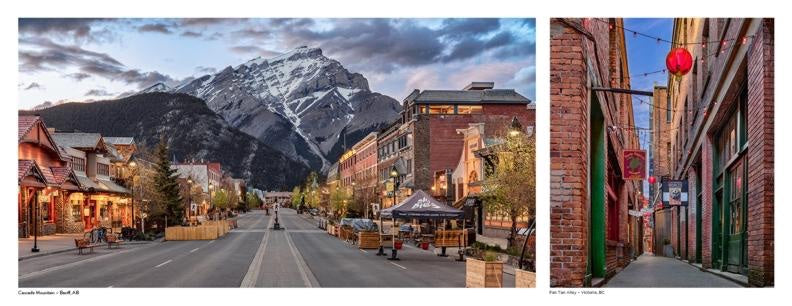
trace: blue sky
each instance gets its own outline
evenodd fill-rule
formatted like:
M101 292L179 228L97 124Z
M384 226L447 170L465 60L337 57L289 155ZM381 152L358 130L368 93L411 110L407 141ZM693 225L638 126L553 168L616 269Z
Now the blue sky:
M19 107L26 109L45 102L97 100L111 98L161 82L174 86L194 78L240 64L258 56L271 57L301 46L320 47L325 55L339 61L350 71L361 73L368 79L371 89L401 100L413 89L460 89L471 81L495 81L497 88L512 88L535 101L535 19L210 19L19 19Z
M631 88L635 90L642 90L651 91L654 85L667 85L668 73L656 73L643 76L643 73L652 72L665 69L665 58L670 49L670 44L663 42L658 42L654 39L632 34L628 29L670 41L673 28L673 19L668 18L662 19L645 19L625 19L624 22L628 61L631 77ZM634 120L637 127L650 128L651 107L647 104L639 102L639 98L651 103L651 98L643 96L633 96L633 106ZM650 142L650 134L645 132L639 134L642 149L649 150ZM648 184L644 183L644 191L648 196Z

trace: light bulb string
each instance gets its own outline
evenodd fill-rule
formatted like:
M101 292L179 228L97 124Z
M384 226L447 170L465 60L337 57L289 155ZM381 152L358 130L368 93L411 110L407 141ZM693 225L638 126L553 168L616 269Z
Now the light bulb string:
M744 43L749 39L754 37L754 35L748 35L740 37L728 38L729 39L707 41L693 42L674 42L663 38L627 28L626 27L613 24L611 24L609 20L605 19L597 18L589 18L596 21L607 24L611 30L614 27L619 28L626 32L632 33L635 36L640 36L654 40L658 42L662 42L667 43L673 46L694 45L701 45L705 48L711 44L720 44L725 45L729 42L740 40Z

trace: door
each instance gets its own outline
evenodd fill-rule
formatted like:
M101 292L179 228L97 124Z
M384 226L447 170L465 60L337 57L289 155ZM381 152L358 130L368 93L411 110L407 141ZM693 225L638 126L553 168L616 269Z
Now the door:
M590 170L589 183L589 227L588 240L589 252L587 268L587 278L604 278L606 270L606 245L605 236L606 232L605 223L606 195L605 185L606 157L605 150L606 146L604 117L599 107L599 103L595 96L592 95L591 106L589 143L589 166Z
M735 273L744 273L743 268L744 264L743 259L745 254L744 241L746 230L745 179L745 163L741 159L729 170L729 198L728 217L729 227L727 242L728 246L727 255L727 271Z
M723 252L722 247L722 238L723 236L722 231L723 217L721 204L722 194L722 189L718 189L715 193L715 195L713 198L713 213L712 236L713 234L712 259L713 267L718 268L722 266L722 256Z

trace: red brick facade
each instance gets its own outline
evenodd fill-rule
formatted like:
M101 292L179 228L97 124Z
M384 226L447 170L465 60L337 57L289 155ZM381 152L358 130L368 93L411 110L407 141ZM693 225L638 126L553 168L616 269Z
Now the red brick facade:
M680 127L670 134L673 142L672 176L689 182L689 204L686 217L689 222L681 224L680 247L674 242L675 254L681 258L693 262L697 262L697 238L700 242L702 267L747 275L749 284L753 286L772 286L774 282L774 105L774 51L774 21L770 19L676 19L674 33L675 40L706 40L710 37L724 37L728 40L718 52L698 46L690 46L690 50L696 60L693 72L680 78L669 78L669 96L675 110L674 127ZM725 135L734 135L736 144L724 147ZM739 171L744 165L747 188L741 191L743 174ZM701 182L701 202L698 197L699 191L696 187L698 178ZM739 244L735 244L735 237L742 237ZM676 219L671 230L679 226ZM697 228L696 219L701 221L701 227ZM735 209L744 210L735 216ZM721 192L715 186L724 186ZM696 214L700 205L701 215ZM720 220L718 224L713 224L713 220ZM732 224L738 227L727 227Z
M630 88L623 33L620 19L553 19L551 23L551 133L550 137L551 163L550 183L551 215L550 260L551 286L574 287L589 285L592 277L586 273L592 247L604 249L602 277L610 277L627 264L642 239L629 237L634 224L640 224L640 219L630 219L628 209L639 209L638 183L621 180L622 149L638 147L638 138L633 128L631 95L591 90L595 87ZM604 133L603 147L592 150L592 136L598 133L589 123L595 110L602 114L602 121L597 129ZM605 236L601 245L591 246L592 228ZM605 205L596 209L604 212L603 219L591 220L593 205ZM594 178L590 172L594 163L601 164L602 177ZM603 151L599 156L591 156L592 151ZM591 188L592 181L598 183L601 188ZM592 198L592 194L602 194L604 198Z

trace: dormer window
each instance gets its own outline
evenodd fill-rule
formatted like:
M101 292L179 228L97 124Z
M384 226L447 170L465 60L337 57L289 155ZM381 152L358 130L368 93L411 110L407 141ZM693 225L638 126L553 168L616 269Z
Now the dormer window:
M105 164L97 164L97 173L98 175L109 176L109 165Z
M77 157L72 157L72 164L74 171L86 172L85 171L86 163L85 159Z

